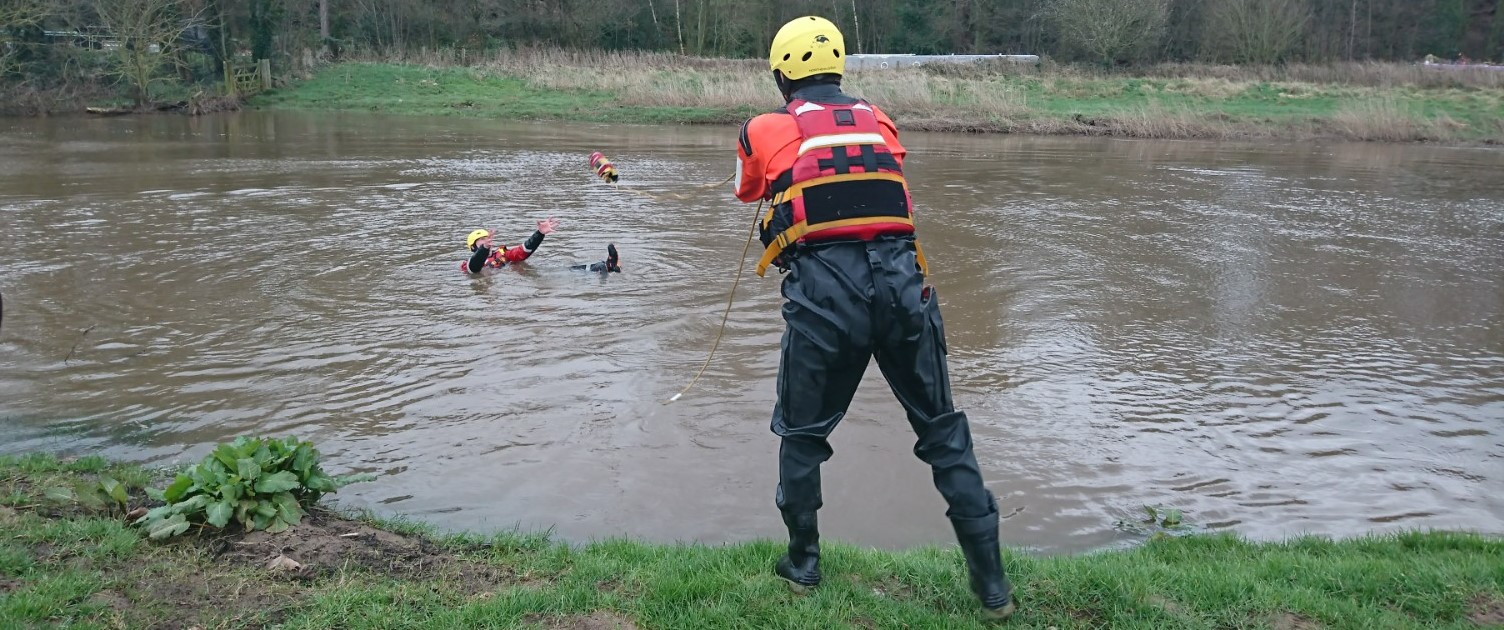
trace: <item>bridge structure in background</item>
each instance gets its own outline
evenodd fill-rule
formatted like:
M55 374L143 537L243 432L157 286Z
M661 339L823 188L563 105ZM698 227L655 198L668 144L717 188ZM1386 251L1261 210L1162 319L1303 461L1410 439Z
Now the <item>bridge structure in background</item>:
M896 69L917 67L934 64L960 64L993 61L1000 61L1024 64L1037 64L1040 58L1036 55L1002 54L966 54L944 55L894 54L853 54L847 56L847 69L852 70L885 69Z
M114 35L112 31L103 27L92 26L87 26L72 30L46 30L42 31L43 38L46 44L63 45L100 50L108 50L117 48L124 43L124 38Z

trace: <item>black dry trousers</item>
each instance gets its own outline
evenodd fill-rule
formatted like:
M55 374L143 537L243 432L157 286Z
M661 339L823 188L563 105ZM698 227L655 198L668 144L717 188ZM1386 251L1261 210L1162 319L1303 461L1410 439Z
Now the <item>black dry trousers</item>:
M782 340L776 402L771 429L782 438L779 457L780 476L776 502L791 533L790 554L778 571L796 585L811 586L819 582L816 513L822 506L820 467L833 453L827 439L846 413L870 360L873 356L917 436L914 454L932 467L934 484L949 505L948 513L971 566L975 591L981 567L987 593L977 592L986 608L999 608L1010 600L997 549L997 506L984 484L973 449L967 416L953 408L948 374L944 328L934 288L926 286L917 264L915 246L911 238L889 238L866 242L841 242L801 248L783 282L785 332Z
M805 249L792 263L782 287L786 328L783 338L772 431L782 438L777 504L783 512L813 512L823 506L819 468L833 453L827 439L846 413L870 360L875 356L878 366L903 408L918 439L914 453L933 468L935 485L949 505L949 517L982 517L992 511L974 453L966 415L953 408L947 369L945 338L935 290L924 286L911 240L889 239L869 242L846 242Z

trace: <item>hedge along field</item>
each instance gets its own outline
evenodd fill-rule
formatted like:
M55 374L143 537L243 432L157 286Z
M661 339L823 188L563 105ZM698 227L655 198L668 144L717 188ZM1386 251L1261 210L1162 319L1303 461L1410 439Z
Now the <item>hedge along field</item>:
M877 103L905 130L1093 135L1169 139L1333 139L1461 144L1504 143L1504 71L1439 69L1415 65L1369 63L1322 66L1251 67L1175 64L1114 73L1088 67L999 63L851 73L844 83L849 92ZM308 80L255 98L252 106L285 109L365 110L420 115L456 115L521 119L555 119L639 123L735 124L779 105L779 96L761 61L700 59L660 53L593 53L526 49L479 58L444 52L324 66Z
M213 454L184 472L152 471L91 457L67 461L45 454L0 458L0 627L403 628L508 627L561 628L962 628L985 627L965 581L964 561L954 547L879 552L827 540L822 561L826 581L811 595L794 596L772 572L782 541L760 541L722 546L645 544L623 539L569 545L526 531L441 536L424 524L333 513L305 494L294 511L276 498L293 482L326 488L357 480L330 477L317 468L316 451L300 456L298 446L261 457L259 445L230 466ZM1008 628L1474 628L1504 625L1504 540L1464 533L1416 532L1338 541L1313 538L1254 544L1232 536L1153 536L1136 549L1070 556L1040 557L1004 550L1021 606ZM193 500L245 482L243 459L257 466L249 491L261 480L275 512L248 510L253 531ZM147 507L186 518L181 532L166 518L140 519ZM160 500L182 475L191 480L170 506Z

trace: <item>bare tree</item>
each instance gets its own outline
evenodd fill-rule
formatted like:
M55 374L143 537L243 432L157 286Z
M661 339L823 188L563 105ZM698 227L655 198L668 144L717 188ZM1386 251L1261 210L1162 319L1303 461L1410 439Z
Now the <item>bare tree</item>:
M151 90L153 85L166 79L169 65L179 63L174 48L184 32L199 23L199 15L185 15L179 0L98 0L94 6L103 23L121 43L112 49L112 62L116 71L131 86L133 101L137 107L142 107L151 101Z
M39 27L53 9L46 0L8 0L0 4L0 79L17 70L17 58L21 50L21 42L15 38L16 34L25 29L33 29Z
M856 2L855 0L851 0L852 16L855 32L855 41L858 55L862 53L862 48L860 24Z
M1221 61L1236 63L1276 63L1282 61L1303 39L1310 20L1310 10L1306 0L1223 0L1213 6L1208 16L1206 47Z
M1350 62L1353 58L1354 54L1354 44L1357 27L1357 0L1353 0L1351 7L1351 15L1349 23L1349 33L1347 47L1347 57Z
M680 0L675 0L675 18L678 35L678 40L680 52L681 55L685 54L685 49L681 14L680 7Z
M1170 0L1050 0L1043 13L1056 27L1063 41L1089 57L1107 64L1138 60L1145 52L1157 46L1164 34L1169 15Z
M252 48L257 57L279 57L315 40L336 51L346 42L357 50L391 51L540 44L579 48L645 48L689 54L753 57L764 55L769 37L785 21L809 13L821 14L845 26L851 52L1027 52L1102 63L1204 58L1266 62L1296 55L1315 62L1352 58L1414 60L1429 52L1498 60L1504 46L1504 0L461 0L457 2L414 0L175 0L181 14L202 6L222 24L225 43ZM40 27L16 28L17 21L0 15L0 40L13 39L11 47L0 43L0 64L9 65L13 80L23 71L50 80L83 54L67 47L41 46ZM0 0L1 15L36 3L56 8L48 18L49 28L61 27L76 13L79 25L98 26L94 8L117 15L144 0ZM14 62L18 50L30 52L18 71ZM331 39L334 27L341 28L339 40Z

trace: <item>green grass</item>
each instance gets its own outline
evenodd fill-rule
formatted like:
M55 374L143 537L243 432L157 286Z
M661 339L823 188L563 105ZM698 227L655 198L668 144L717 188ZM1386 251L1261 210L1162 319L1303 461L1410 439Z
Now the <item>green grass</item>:
M1055 66L1040 68L950 68L852 73L847 79L848 91L874 100L906 130L1105 135L1158 138L1313 138L1470 143L1504 143L1504 81L1486 75L1448 84L1407 66L1351 68L1367 73L1344 82L1319 82L1316 77L1338 81L1342 68L1311 68L1284 80L1267 80L1251 70L1228 78L1213 75L1227 68L1202 68L1206 76L1135 76ZM643 123L737 123L778 104L776 91L763 66L750 62L690 59L648 54L555 53L505 56L484 65L464 67L436 64L353 62L327 66L306 81L255 97L250 105L264 108L362 110L421 115L456 115L516 119ZM1178 74L1194 74L1198 69L1175 68Z
M399 64L349 63L324 68L312 78L291 88L272 91L256 96L250 103L256 107L331 110L359 110L402 114L445 115L536 120L559 119L598 122L685 123L722 123L743 119L754 110L731 113L714 108L657 106L631 107L621 105L609 90L560 90L535 87L523 79L463 68L431 68Z
M1504 114L1504 92L1497 90L1427 89L1408 87L1377 88L1301 83L1255 83L1243 85L1202 81L1097 77L1053 80L1011 80L1024 92L1031 107L1049 116L1107 116L1149 107L1177 109L1203 116L1216 115L1231 123L1295 126L1332 118L1346 107L1367 104L1391 104L1419 120L1433 120L1443 115L1468 126L1468 131L1457 137L1481 139L1493 136L1497 130L1494 126Z
M811 595L794 596L769 571L781 547L768 541L721 546L647 544L619 539L571 547L528 532L437 536L422 523L402 522L386 529L436 540L426 552L446 562L421 577L385 570L385 560L336 566L310 577L291 577L215 554L236 547L236 538L152 543L117 518L56 507L27 508L45 502L33 492L44 485L106 472L130 478L127 468L92 458L66 463L44 456L0 459L0 481L32 502L0 509L0 627L145 627L160 624L207 627L353 628L586 627L585 620L629 622L639 628L970 628L983 626L965 582L963 562L953 549L926 548L894 553L827 543L822 565L827 581ZM1337 541L1315 538L1257 544L1226 535L1156 538L1133 550L1053 557L1008 552L1006 562L1020 598L1020 611L1009 628L1474 628L1504 611L1504 540L1459 533L1415 533Z

